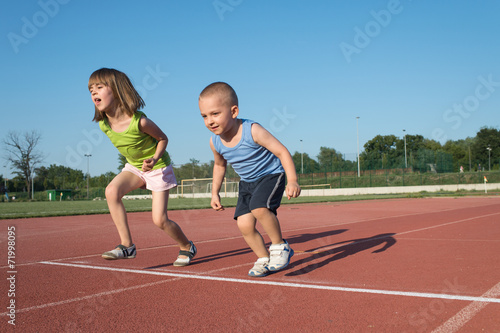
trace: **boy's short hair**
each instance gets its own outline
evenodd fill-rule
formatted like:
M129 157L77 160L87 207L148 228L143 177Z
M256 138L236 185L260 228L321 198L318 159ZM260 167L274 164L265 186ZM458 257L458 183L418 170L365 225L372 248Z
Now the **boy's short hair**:
M225 102L231 107L235 105L238 106L238 98L236 93L234 89L228 84L224 82L214 82L203 89L203 90L200 94L200 99L206 97L216 95L220 96L223 100Z

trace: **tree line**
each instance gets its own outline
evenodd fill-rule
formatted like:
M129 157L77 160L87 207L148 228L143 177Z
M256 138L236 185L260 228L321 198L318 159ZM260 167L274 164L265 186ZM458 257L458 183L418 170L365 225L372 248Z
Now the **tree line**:
M449 172L489 170L498 170L500 166L500 130L483 126L475 137L455 141L451 140L442 145L437 141L424 138L422 135L407 135L401 138L394 135L377 135L365 144L359 156L359 165L361 170L373 170L403 168L409 169L409 172ZM40 191L51 189L64 189L81 190L91 187L105 187L116 175L126 162L123 156L118 155L116 173L111 171L101 175L89 177L82 171L59 165L32 167L42 163L42 155L36 149L41 136L35 130L24 134L11 132L4 138L5 158L16 176L8 181L0 175L0 182L12 192L27 191L29 196L31 190ZM353 171L358 169L357 157L348 159L345 154L328 147L320 147L319 153L314 159L305 153L295 151L292 155L297 173L312 173ZM193 157L188 164L173 165L177 180L197 178L212 178L213 161L201 163ZM238 178L233 169L228 164L227 178Z
M394 135L378 135L366 142L359 156L360 170L378 170L403 168L410 169L410 172L441 172L478 171L498 170L500 166L500 130L494 128L482 127L473 138L468 138L454 141L450 140L443 145L435 140L427 139L420 135L407 135L401 138ZM347 160L345 155L332 148L321 147L316 159L311 158L308 154L296 152L292 156L298 173L308 173L354 171L358 168L357 156Z

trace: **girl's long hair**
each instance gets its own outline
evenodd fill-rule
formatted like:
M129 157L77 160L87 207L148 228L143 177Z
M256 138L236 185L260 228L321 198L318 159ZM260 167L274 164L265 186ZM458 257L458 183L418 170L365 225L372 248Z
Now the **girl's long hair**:
M106 68L102 68L92 73L89 79L88 87L90 91L91 85L98 84L104 84L112 89L113 95L117 100L122 111L131 116L138 110L145 108L145 103L127 76L122 72L115 69ZM106 117L105 113L99 111L96 106L93 121L98 122Z

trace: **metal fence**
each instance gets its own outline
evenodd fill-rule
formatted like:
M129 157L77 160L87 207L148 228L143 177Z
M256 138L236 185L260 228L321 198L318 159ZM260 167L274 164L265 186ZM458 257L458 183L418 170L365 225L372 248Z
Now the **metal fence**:
M411 172L411 169L403 169L375 170L369 170L361 171L358 178L357 171L331 172L303 174L299 174L299 184L305 188L345 188L368 187L407 186L432 185L474 184L483 183L485 176L490 183L500 183L500 171L484 172L435 173L429 173Z

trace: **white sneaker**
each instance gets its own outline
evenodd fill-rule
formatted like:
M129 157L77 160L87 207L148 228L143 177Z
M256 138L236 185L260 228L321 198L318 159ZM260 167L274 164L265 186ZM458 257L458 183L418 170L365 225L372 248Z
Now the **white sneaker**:
M270 253L270 257L269 268L270 271L276 271L280 270L284 268L289 264L290 260L294 253L293 248L292 250L286 240L284 240L284 243L280 244L271 245L269 249Z
M258 258L253 267L249 272L248 275L252 277L263 277L268 275L269 273L268 265L270 260L267 256L262 258Z
M128 259L135 258L136 256L136 248L134 243L131 247L126 247L122 245L118 245L114 250L108 251L102 254L102 258L109 260L122 259Z

